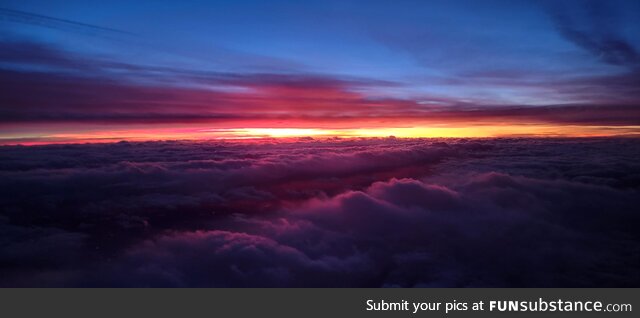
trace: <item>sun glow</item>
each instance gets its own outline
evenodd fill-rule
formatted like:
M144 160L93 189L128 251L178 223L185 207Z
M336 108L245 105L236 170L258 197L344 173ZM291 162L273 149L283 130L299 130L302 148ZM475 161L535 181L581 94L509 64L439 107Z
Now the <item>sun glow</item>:
M233 138L234 137L256 138L265 137L277 138L294 137L321 136L333 136L339 134L339 131L332 130L309 128L242 128L240 129L223 129L205 130L205 132L216 133Z
M55 132L49 127L50 132L41 134L36 133L24 134L17 133L0 137L0 144L17 144L28 145L66 143L99 143L123 141L184 140L257 140L265 138L274 138L279 139L308 137L317 138L376 138L393 136L399 138L475 138L498 137L589 137L612 136L638 136L639 126L598 126L525 124L512 125L488 124L490 125L458 125L454 126L436 125L422 125L411 127L379 127L357 128L307 128L301 127L293 128L273 127L214 128L199 126L169 126L139 127L135 129L118 129L114 126L110 129L82 129L72 130L64 126L59 132Z
M475 138L514 136L565 137L588 137L618 135L635 134L640 128L636 126L619 126L615 127L605 126L565 126L543 125L479 125L477 126L445 127L431 126L409 127L392 127L341 129L295 128L255 128L208 130L206 132L220 134L221 138L260 138L264 137L273 138L302 137L337 137L341 138L360 137L387 137L392 136L400 138Z

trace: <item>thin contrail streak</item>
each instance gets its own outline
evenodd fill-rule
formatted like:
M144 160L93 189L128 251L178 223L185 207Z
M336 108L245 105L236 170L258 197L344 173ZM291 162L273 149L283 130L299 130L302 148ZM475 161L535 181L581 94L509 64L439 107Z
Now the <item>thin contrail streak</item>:
M9 21L28 24L65 30L84 31L94 31L131 35L135 34L126 31L105 27L88 24L69 20L56 18L12 9L0 8L0 19L8 20Z

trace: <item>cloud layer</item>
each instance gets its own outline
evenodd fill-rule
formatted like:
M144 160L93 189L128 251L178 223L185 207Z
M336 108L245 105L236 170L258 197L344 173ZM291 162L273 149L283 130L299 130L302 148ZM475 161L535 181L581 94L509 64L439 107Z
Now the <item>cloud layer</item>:
M640 121L637 67L632 65L622 72L575 76L554 75L541 77L533 71L499 70L470 71L451 78L410 81L411 85L442 86L495 86L505 89L534 89L537 96L546 96L543 102L530 103L493 99L448 97L436 94L400 95L390 92L406 90L407 80L386 80L344 75L321 74L307 71L286 72L239 73L220 71L198 71L176 67L142 65L72 53L54 45L9 37L0 37L0 122L8 127L20 126L31 133L38 132L37 124L43 125L48 133L55 132L54 125L64 123L82 132L81 124L97 130L104 129L100 124L125 125L173 124L177 126L200 123L216 124L220 127L236 128L281 126L283 121L295 126L316 128L409 127L427 123L456 126L483 123L534 124L600 126L633 126L636 131ZM622 56L618 49L611 48L615 51L598 55ZM6 129L2 134L14 135L17 128ZM153 131L153 126L146 126L148 131ZM593 46L607 46L598 42ZM601 40L608 43L615 40Z
M379 139L273 141L234 143L161 142L13 147L0 147L0 229L0 285L5 286L351 286L496 286L555 286L638 286L638 244L640 168L635 159L640 155L640 145L636 139L551 139L403 140Z

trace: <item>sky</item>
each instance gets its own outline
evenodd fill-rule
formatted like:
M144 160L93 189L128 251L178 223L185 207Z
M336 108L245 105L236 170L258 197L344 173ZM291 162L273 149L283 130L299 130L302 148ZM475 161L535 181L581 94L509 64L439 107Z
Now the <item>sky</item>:
M640 1L470 1L347 1L186 1L0 0L0 287L640 287L640 215L640 23Z
M368 137L375 136L422 137L564 136L637 135L640 131L640 3L633 1L195 1L57 1L3 0L0 4L0 144L18 144L132 140L279 137Z

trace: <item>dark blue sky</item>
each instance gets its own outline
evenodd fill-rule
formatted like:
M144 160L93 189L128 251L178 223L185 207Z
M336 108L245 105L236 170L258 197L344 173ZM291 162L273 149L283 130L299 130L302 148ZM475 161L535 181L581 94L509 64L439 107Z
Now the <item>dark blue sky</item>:
M5 51L0 58L2 70L30 74L114 80L121 84L206 90L226 94L261 91L265 82L289 88L293 82L307 86L339 86L340 93L355 94L363 101L392 101L372 110L364 106L366 114L419 117L425 107L465 107L469 109L498 106L556 106L560 105L635 106L640 99L638 90L640 62L640 1L227 1L56 1L4 0L0 13L0 38ZM240 111L245 115L295 115L295 109L274 107L272 102L268 108L253 107ZM304 116L334 116L327 108L310 103ZM88 115L64 106L45 117L63 117L73 113L84 119ZM5 105L5 115L17 119L37 117ZM167 114L166 109L145 107L144 114ZM213 107L204 113L228 114L227 110ZM188 116L195 110L180 109L169 113ZM624 125L637 125L636 117ZM353 116L361 116L363 111L354 111ZM345 109L363 110L355 105Z

